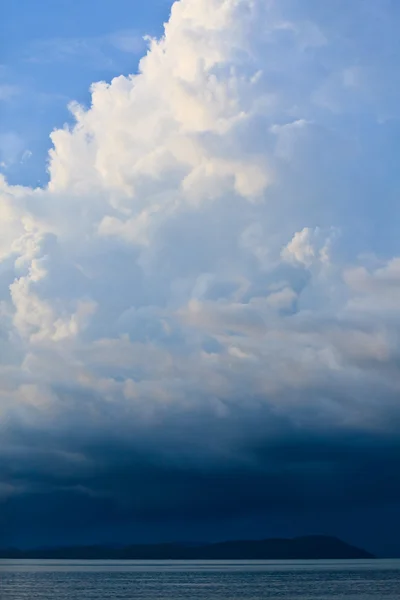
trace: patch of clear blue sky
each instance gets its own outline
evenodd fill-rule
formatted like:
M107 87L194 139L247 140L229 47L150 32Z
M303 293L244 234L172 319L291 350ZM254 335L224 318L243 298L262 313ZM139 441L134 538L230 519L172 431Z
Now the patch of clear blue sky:
M142 38L144 34L159 35L162 31L162 25L168 18L172 0L19 0L6 3L1 9L0 42L0 156L1 170L10 182L35 186L47 182L46 157L50 145L49 132L71 120L67 107L71 99L86 104L90 101L89 89L92 82L102 80L109 81L116 75L134 73L137 69L138 60L146 50Z

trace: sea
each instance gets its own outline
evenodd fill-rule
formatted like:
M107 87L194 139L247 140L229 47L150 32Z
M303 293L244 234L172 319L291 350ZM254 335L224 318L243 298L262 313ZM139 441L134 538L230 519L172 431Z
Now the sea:
M150 600L295 600L400 600L400 560L308 561L108 561L0 560L0 600L123 600L127 599Z

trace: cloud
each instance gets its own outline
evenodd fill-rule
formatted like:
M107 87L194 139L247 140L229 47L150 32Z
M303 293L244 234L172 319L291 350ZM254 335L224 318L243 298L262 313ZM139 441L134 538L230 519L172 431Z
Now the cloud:
M136 31L132 30L128 30L124 31L119 31L106 37L109 43L119 50L123 52L135 54L140 54L143 50L144 44L144 40Z
M20 95L20 91L19 87L14 85L3 83L4 84L0 84L0 101L4 101L6 102L11 100L16 96Z
M145 47L144 39L134 30L127 29L123 31L117 31L103 36L83 37L78 38L72 37L42 39L33 43L30 49L29 62L46 64L53 63L75 64L77 60L82 64L100 69L108 69L113 70L115 66L115 52L139 55Z
M22 159L25 149L25 143L23 138L18 133L11 131L0 133L0 156L1 166L5 169Z
M341 38L348 31L339 18L336 35L318 11L293 2L282 4L252 0L182 0L174 4L162 39L152 39L135 75L92 84L90 108L71 105L75 125L52 132L48 187L33 189L1 182L0 288L1 292L0 443L0 491L8 510L7 540L12 538L27 505L43 527L67 535L56 513L67 497L96 528L146 520L177 522L183 513L187 522L268 514L285 515L319 509L321 516L356 505L365 510L399 502L400 482L397 472L399 406L399 236L389 226L398 216L394 204L397 176L388 132L378 120L379 106L363 113L361 129L352 119L354 103L364 99L353 73L353 50L342 51ZM336 117L321 96L329 97L338 72L345 73L346 92ZM352 3L351 24L360 17L378 32L380 24L363 11L363 2ZM83 524L70 514L70 530L78 533ZM377 217L387 236L373 236ZM39 532L31 524L25 539L39 539ZM381 169L375 162L388 145ZM368 42L358 37L360 49Z

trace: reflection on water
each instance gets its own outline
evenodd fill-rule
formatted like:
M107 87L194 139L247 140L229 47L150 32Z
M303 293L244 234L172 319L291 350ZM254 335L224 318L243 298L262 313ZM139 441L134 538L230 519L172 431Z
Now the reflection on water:
M314 562L296 561L122 561L52 561L48 560L26 561L0 560L0 600L70 600L74 599L112 600L137 599L148 600L179 599L208 600L259 600L263 599L276 600L308 599L317 600L333 599L364 600L398 600L400 596L400 561L318 561Z

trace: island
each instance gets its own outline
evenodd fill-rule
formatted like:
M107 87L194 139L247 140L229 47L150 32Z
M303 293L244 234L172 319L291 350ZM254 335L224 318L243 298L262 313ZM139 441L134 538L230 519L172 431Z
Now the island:
M82 546L32 549L28 550L14 549L0 549L0 559L48 559L111 560L315 560L338 559L371 559L376 557L364 550L351 545L335 537L318 535L313 536L296 537L291 539L280 538L259 540L242 540L200 544L180 543L146 544L136 544L122 547L102 546Z

